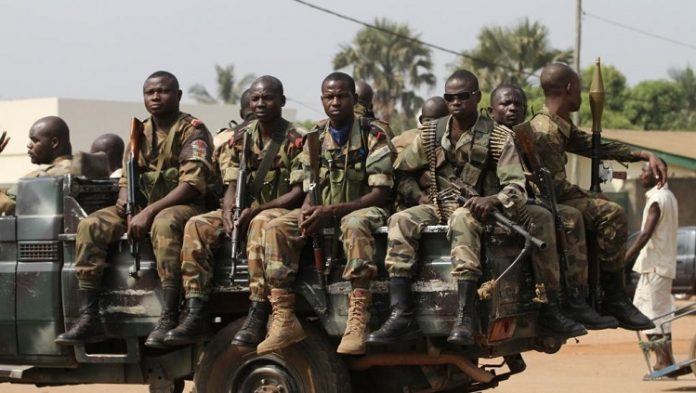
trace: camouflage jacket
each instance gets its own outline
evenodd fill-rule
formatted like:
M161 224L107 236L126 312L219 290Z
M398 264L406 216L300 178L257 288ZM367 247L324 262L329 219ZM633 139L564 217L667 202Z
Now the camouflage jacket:
M347 142L341 147L329 133L329 120L322 121L315 126L315 130L320 130L319 141L321 148L319 179L321 187L322 203L326 205L349 202L369 193L372 187L387 187L391 189L394 185L393 160L395 153L390 141L391 130L385 124L374 120L364 121L361 117L356 117L351 129ZM310 178L309 173L310 169L308 152L305 150L302 155L302 162L305 173L304 190L308 191Z
M559 201L587 196L587 193L569 182L565 170L565 166L568 160L566 152L574 153L586 157L591 157L591 134L581 131L573 124L552 113L544 106L541 111L536 114L531 121L531 125L534 131L535 142L538 152L543 164L551 171L556 195ZM603 142L601 148L601 158L615 160L623 162L639 162L640 158L633 156L629 147L621 143L615 142Z
M478 176L480 185L477 190L483 196L495 195L499 200L505 209L517 209L526 202L525 177L512 136L505 132L495 132L496 136L500 138L495 147L489 141L488 156L485 166ZM470 164L472 151L474 144L474 131L477 125L470 130L462 134L456 144L452 145L450 138L451 117L449 115L445 132L440 141L436 152L437 162L436 172L439 178L443 178L448 181L438 181L440 189L448 187L448 182L459 182L477 170ZM423 190L427 190L430 183L430 171L425 172L425 176L419 176L419 171L429 168L429 161L423 139L423 126L413 141L399 154L395 164L395 170L409 172L418 177L418 181L405 181L400 185L399 192L404 199L417 201ZM483 121L481 116L477 122Z
M28 173L21 177L25 178L51 176L61 176L70 173L72 161L72 156L67 155L58 157L47 167L38 169ZM15 184L4 191L0 191L0 213L10 214L14 214L17 191L17 185Z
M303 134L291 123L283 119L283 129L278 131L285 135L273 163L267 173L258 195L254 195L255 203L261 204L266 203L288 192L296 184L301 184L303 179L303 172L299 158L303 144ZM247 154L247 162L248 176L246 180L248 186L253 184L256 173L263 159L271 144L270 140L263 144L261 137L261 131L257 120L253 120L248 125L237 130L234 135L223 147L220 153L218 164L219 170L222 175L223 183L227 185L238 180L240 168L240 159L242 154L244 133L249 133L250 140L250 150Z
M150 173L155 173L157 169L157 164L161 154L165 154L161 172L167 183L172 183L167 187L182 183L187 183L199 192L201 200L205 195L212 177L212 137L203 122L188 114L180 112L176 121L171 127L169 132L174 133L170 151L164 151L166 146L169 134L157 128L152 117L143 122L144 129L140 145L140 155L138 163L143 172L141 176ZM128 182L126 170L119 180L119 187L127 187Z

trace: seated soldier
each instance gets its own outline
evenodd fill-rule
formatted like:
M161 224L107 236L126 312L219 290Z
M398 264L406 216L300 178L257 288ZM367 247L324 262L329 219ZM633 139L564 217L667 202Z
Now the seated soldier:
M211 168L212 137L202 122L188 114L180 112L179 105L182 93L175 75L165 71L157 71L147 78L143 87L144 104L151 117L144 122L144 130L139 145L141 153L138 163L141 171L139 189L145 201L141 210L126 221L127 186L130 181L125 173L119 180L119 194L116 205L96 211L79 223L76 238L76 273L79 283L80 319L70 330L58 336L54 342L63 346L102 341L105 336L105 330L99 315L99 300L108 247L120 239L124 233L136 241L144 240L149 233L162 287L163 297L162 315L157 325L147 338L145 345L155 347L165 347L163 341L165 334L176 326L179 313L181 279L180 256L184 226L189 218L205 211L204 198L210 178Z
M210 331L207 304L213 283L214 250L220 249L225 233L231 237L234 226L246 239L250 296L251 303L248 319L234 338L233 344L245 346L256 346L264 339L270 307L268 300L268 287L264 279L264 229L272 219L288 213L301 205L304 195L302 191L302 169L298 158L302 145L302 135L297 132L293 124L282 118L282 108L286 104L282 82L273 76L261 76L252 83L248 96L249 104L255 119L235 131L227 142L223 144L216 163L227 187L221 209L191 218L186 225L181 257L182 261L183 285L188 308L187 316L176 328L168 332L164 342L168 345L179 345L193 342L205 338ZM242 197L250 202L242 211L237 221L233 219L238 181L247 182L246 195ZM247 175L245 179L239 179L242 154L245 149ZM247 146L243 145L245 133L249 141Z
M115 178L119 178L121 177L124 154L124 140L119 136L112 133L109 133L98 136L93 142L90 148L90 153L97 153L101 152L107 155L109 169L110 177Z
M29 177L60 176L70 173L72 158L72 149L70 141L68 125L61 118L54 116L47 116L36 121L30 128L29 135L28 154L33 164L40 165L49 165L48 167L37 169L23 176L25 178ZM12 215L15 211L17 189L16 184L5 191L0 191L0 214ZM1 152L9 140L8 138L3 142Z
M569 266L573 267L573 271L587 269L587 260L584 225L582 215L578 209L557 203L557 212L561 218L565 232L565 243L561 252L566 252L566 261L565 272L558 266L554 275L564 274L568 275ZM511 131L513 127L524 122L527 114L527 101L526 94L519 86L502 84L498 86L492 91L488 111L494 121L505 126ZM618 321L613 317L600 315L591 307L587 303L581 291L570 286L565 289L564 313L577 322L592 330L612 328L618 327ZM537 222L537 226L541 225L550 228L555 226L554 221L548 222ZM567 282L576 282L573 278L568 278ZM553 259L560 262L559 258L554 254ZM559 247L553 248L551 244L549 248L554 251ZM538 209L538 207L532 208L530 205L529 209ZM552 267L552 262L546 265ZM529 189L535 189L530 185Z
M393 215L389 220L387 255L385 261L390 278L391 315L382 327L370 335L367 341L371 344L387 344L417 337L421 334L416 321L411 291L413 267L417 259L418 244L425 226L448 222L448 238L451 243L452 276L457 280L459 297L458 315L447 342L464 346L474 345L476 313L475 298L482 271L480 259L483 236L483 222L494 209L502 208L506 214L519 219L526 202L525 178L511 134L497 125L488 117L479 115L477 106L481 96L476 76L469 71L460 70L453 73L446 82L444 95L451 115L424 126L411 144L399 154L395 164L396 171L416 171L429 168L430 183L423 188L431 194L418 199L423 203ZM533 258L538 302L542 304L538 324L550 333L570 337L587 334L582 326L566 318L560 311L558 305L558 277L552 265L558 265L552 245L551 252L537 250ZM548 243L555 244L553 228L544 228L542 222L551 222L550 212L540 208L529 212L532 219L540 222L531 233ZM463 183L463 189L470 194L463 207L459 207L457 201L440 200L437 189L446 189L459 182Z
M214 161L217 161L222 146L229 142L230 138L239 130L248 126L250 122L255 119L255 114L251 108L250 95L250 89L246 89L241 95L240 100L240 108L239 115L243 122L233 127L232 126L233 122L230 122L230 128L223 128L215 135L213 140L215 148L213 157Z
M315 128L321 145L319 179L321 205L312 206L308 198L301 208L273 220L267 225L265 237L266 277L271 289L270 300L273 310L266 340L257 345L257 353L262 354L282 349L305 338L305 333L294 312L295 298L292 287L298 268L300 254L309 236L319 235L322 228L340 226L340 238L347 259L343 279L350 280L349 309L345 332L337 351L344 354L361 354L365 352L364 340L370 316L369 309L371 298L369 286L376 274L374 230L385 224L388 215L387 206L393 185L392 148L388 138L389 133L377 122L369 121L366 128L360 125L366 123L354 115L353 108L356 97L354 79L345 73L335 72L325 78L321 86L323 105L329 120L320 122ZM305 168L305 191L309 186L309 160L302 161Z

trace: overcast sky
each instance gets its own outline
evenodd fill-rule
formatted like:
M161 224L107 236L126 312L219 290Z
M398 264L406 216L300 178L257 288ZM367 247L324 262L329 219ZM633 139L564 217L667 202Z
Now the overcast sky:
M332 70L331 60L341 44L349 43L361 26L313 10L290 0L223 1L135 0L102 1L98 0L0 0L0 99L58 97L139 101L144 77L158 69L165 69L177 74L185 92L184 100L191 101L185 90L198 81L214 91L214 64L234 64L239 75L249 73L275 75L284 82L289 107L297 108L301 119L322 117L319 99L320 80ZM696 1L684 0L655 1L641 0L583 0L583 7L586 12L693 45L689 48L634 33L589 16L583 18L581 63L586 67L599 55L605 63L615 65L626 75L631 85L645 79L666 78L668 68L696 65ZM472 49L481 26L510 25L526 17L540 21L549 28L552 46L571 49L575 39L575 0L424 1L408 0L393 1L363 0L343 1L307 0L367 22L379 16L407 23L426 41L455 50ZM432 51L438 85L432 94L439 94L455 55Z

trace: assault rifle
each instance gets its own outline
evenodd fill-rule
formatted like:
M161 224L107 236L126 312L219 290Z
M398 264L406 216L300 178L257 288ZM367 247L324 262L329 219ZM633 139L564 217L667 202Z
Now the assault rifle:
M128 223L136 213L137 207L137 197L140 172L138 164L140 152L140 144L143 131L143 123L138 119L134 117L131 122L130 131L128 160L126 164L127 170L127 193L126 214ZM140 268L140 243L141 239L135 239L129 236L128 240L130 248L130 252L133 258L133 265L129 270L129 275L137 279Z
M319 160L320 148L318 136L319 136L319 130L310 132L306 136L306 141L309 158L310 173L309 192L310 203L314 206L321 205L320 187L319 180ZM320 238L321 234L315 234L312 238L312 245L313 249L314 263L319 282L323 288L324 280L323 274L324 268L324 261L322 253L322 248Z
M247 181L248 174L247 157L250 146L251 139L249 133L245 131L243 136L242 149L240 156L240 166L236 184L235 203L233 213L233 220L234 224L231 236L231 261L230 280L233 282L236 272L237 264L241 253L240 248L240 229L237 224L242 212L246 208L247 196Z
M541 199L545 202L553 215L557 241L557 250L559 254L559 263L561 282L564 289L568 287L566 272L568 268L568 255L566 233L561 219L558 213L558 209L554 186L550 170L542 164L535 145L534 132L529 122L525 122L513 127L515 134L515 138L518 146L523 153L525 161L532 173L534 182L539 190Z

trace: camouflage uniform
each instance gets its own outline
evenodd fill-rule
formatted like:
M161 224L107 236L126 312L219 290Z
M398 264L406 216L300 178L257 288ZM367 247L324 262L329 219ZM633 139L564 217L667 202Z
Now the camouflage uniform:
M472 174L479 169L471 163L473 154L480 155L481 150L474 139L474 131L492 124L492 120L481 116L473 128L461 136L455 145L451 145L450 136L451 116L444 119L447 123L443 137L438 142L436 153L438 177L452 182L477 176L475 190L482 196L496 195L509 215L516 215L526 201L525 178L511 135L506 132L496 132L499 138L497 152L493 154L493 145L489 142L486 153L485 165L478 176ZM440 211L434 204L415 206L393 215L389 220L389 240L385 264L391 277L411 277L412 267L416 261L418 242L424 226L437 224L440 220ZM483 226L466 207L458 207L445 217L448 221L448 238L452 244L451 253L453 268L452 275L459 280L476 280L481 276L480 257L480 245ZM415 172L429 167L429 161L422 130L408 147L400 153L395 164L396 171ZM422 183L412 182L404 185L399 191L413 201L423 192L421 186L427 189L431 174L427 172L427 181ZM439 180L440 188L448 188L447 182ZM544 231L546 236L553 236L553 231ZM552 282L554 278L543 280ZM539 211L537 217L544 214Z
M151 229L152 246L163 288L176 288L180 285L181 273L179 258L184 226L189 218L204 211L204 199L212 170L211 157L212 137L201 121L185 113L179 113L176 123L171 126L169 133L156 129L153 118L145 120L138 165L142 168L141 181L138 188L149 205L165 196L179 184L186 183L199 192L199 197L191 204L171 206L160 211L154 218ZM76 240L76 271L81 289L98 289L101 284L108 246L120 239L127 229L125 218L119 217L116 207L112 206L97 211L81 221L78 226ZM119 188L126 188L129 180L125 173L119 180ZM157 165L161 154L164 154L161 171L157 175Z
M182 262L183 284L187 298L199 298L207 300L211 288L213 273L214 251L221 246L224 233L222 217L222 209L194 217L189 220L184 231L184 244L182 250ZM288 193L294 185L301 183L303 174L299 158L302 145L302 134L288 121L282 131L286 135L279 149L273 164L267 173L258 197L251 203L252 207L256 207ZM247 166L250 175L244 180L249 184L253 183L255 173L271 144L267 142L263 148L258 123L255 119L247 126L238 130L230 140L222 146L218 161L218 167L223 176L223 183L227 185L238 180L241 151L243 147L243 133L248 132L251 139L251 148L247 156ZM268 290L264 280L263 264L265 229L270 221L289 212L288 209L276 208L262 211L251 220L246 237L249 275L250 299L254 301L265 301L268 294Z
M48 167L35 170L21 177L26 178L50 176L61 176L70 173L72 161L72 155L58 156ZM0 191L0 214L13 215L15 211L16 203L17 185L15 184L5 191Z
M356 117L345 146L338 145L330 135L328 122L323 122L318 125L322 130L319 139L322 146L319 179L321 187L322 203L326 205L343 203L354 200L370 192L372 187L393 187L393 148L388 138L389 132L383 125L373 121L369 122L369 126L360 127L361 119ZM343 279L350 280L354 288L367 288L377 271L374 261L375 246L372 232L387 221L388 211L385 207L374 206L354 211L340 219L340 236L347 262L343 275ZM298 219L300 215L300 208L295 210L270 222L266 229L266 276L271 287L289 289L297 272L300 254L307 240L299 234ZM308 155L305 151L302 155L302 162L306 173L309 169ZM307 173L304 182L305 192L309 186L309 177Z
M601 269L607 271L617 271L623 269L627 234L626 214L621 206L615 203L594 197L567 181L565 167L567 160L566 151L587 157L591 157L591 135L578 130L574 124L561 118L544 107L531 121L535 134L535 142L543 163L551 172L558 202L577 209L581 212L586 228L596 231ZM602 143L602 159L611 159L623 162L633 162L641 160L632 155L629 147L618 142ZM587 264L582 265L574 263L569 266L568 276L570 285L582 287L586 286ZM584 280L580 282L571 282L571 280ZM584 248L577 244L574 248Z

